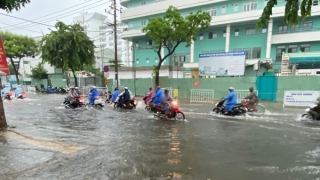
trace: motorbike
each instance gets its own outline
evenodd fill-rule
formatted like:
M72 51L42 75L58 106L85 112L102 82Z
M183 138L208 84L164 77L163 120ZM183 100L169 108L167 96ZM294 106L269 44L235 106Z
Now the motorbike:
M108 103L109 105L110 101L111 97L112 99L113 94L110 92L106 93L105 94L106 97L105 104Z
M49 86L45 89L45 92L50 93L56 93L57 89L57 87L53 87Z
M14 93L11 91L9 91L4 98L5 99L9 100L13 100L14 98Z
M66 88L60 87L59 86L58 93L64 94L68 93L68 90Z
M136 98L134 97L133 96L132 100L128 101L124 106L121 102L120 104L120 98L118 98L118 99L114 104L114 108L119 109L119 108L122 109L131 109L129 110L134 109L136 109Z
M71 104L68 98L65 98L65 101L63 103L65 106L65 108L72 109L74 109L80 107L86 107L85 100L84 102L84 98L83 96L79 96L74 99L76 99L76 103Z
M311 113L310 110L314 107L316 106L310 106L309 108L305 109L305 112L307 113L302 114L302 118L309 120L320 120L320 114L316 115Z
M104 107L104 102L103 98L100 97L94 101L94 105L90 105L92 106L97 107Z
M185 116L183 112L178 106L178 105L177 101L173 100L170 102L171 108L171 112L168 116L169 119L180 120L185 120ZM165 119L165 110L160 107L162 106L153 106L151 111L155 112L154 113L154 117L156 117L160 118Z
M25 99L26 97L26 92L22 91L24 92L20 92L22 93L18 95L17 98L18 99Z
M248 106L248 102L246 100L245 102L239 103L238 103L231 109L233 110L226 115L230 116L236 116L245 115L248 110L246 107ZM223 97L217 104L216 102L216 106L212 111L217 114L223 114L227 111L225 111L225 107L224 105L225 101Z

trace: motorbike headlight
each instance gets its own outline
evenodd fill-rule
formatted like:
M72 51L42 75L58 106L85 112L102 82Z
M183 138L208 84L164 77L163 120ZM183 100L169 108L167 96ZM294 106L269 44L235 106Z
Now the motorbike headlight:
M217 103L214 105L217 106L219 104Z
M173 100L172 105L177 105L177 103L178 102L174 101Z
M310 108L305 109L306 112L309 112L310 110Z

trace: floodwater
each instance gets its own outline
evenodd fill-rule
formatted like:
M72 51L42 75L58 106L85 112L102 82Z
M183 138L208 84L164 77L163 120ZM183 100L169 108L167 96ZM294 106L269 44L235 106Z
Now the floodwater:
M196 104L179 102L186 116L186 121L169 121L156 119L149 113L144 110L144 106L141 101L136 110L119 111L108 105L104 108L66 109L61 105L64 95L39 95L31 95L25 100L4 101L8 123L17 126L12 130L24 134L49 139L82 147L78 151L69 154L38 148L38 152L50 152L50 158L37 165L16 172L2 173L2 179L70 179L150 180L180 179L187 180L235 180L260 180L269 179L276 180L293 179L297 180L320 179L320 123L303 121L298 117L304 112L302 108L287 108L283 109L281 104L273 103L263 103L267 109L265 115L249 115L245 117L226 117L210 114L214 104ZM10 151L10 147L5 149L0 145L1 151ZM38 156L34 156L28 161L36 161Z

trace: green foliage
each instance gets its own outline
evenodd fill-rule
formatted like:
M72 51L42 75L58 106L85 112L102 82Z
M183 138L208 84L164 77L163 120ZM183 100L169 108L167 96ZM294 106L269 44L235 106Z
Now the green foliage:
M41 53L41 57L45 63L47 62L54 67L64 69L64 70L71 69L74 75L76 86L77 84L77 79L75 75L75 71L79 71L85 69L85 66L89 66L95 64L94 47L95 49L94 42L83 32L84 30L80 24L67 25L62 22L58 22L55 24L56 30L51 30L50 34L45 35L42 39L40 47Z
M40 62L36 65L37 66L31 69L31 73L30 77L36 79L41 79L46 73L47 75L47 70L44 68L43 63Z
M311 10L313 2L313 0L286 0L285 12L284 17L285 22L286 22L291 25L295 25L299 23L299 9L300 11L300 16L304 21L307 17L311 16ZM264 8L261 16L256 24L258 28L261 28L262 26L266 26L272 14L272 10L277 3L277 0L269 0L265 8Z
M33 38L19 35L8 32L0 32L0 34L2 37L4 43L4 47L7 59L8 58L9 58L13 67L12 71L9 72L11 73L15 73L18 82L17 82L19 85L19 79L18 74L20 62L23 57L35 57L38 53L38 42ZM17 67L14 63L14 60L17 60L19 62Z
M159 71L164 60L174 53L177 47L183 42L185 42L187 47L191 45L192 40L196 41L196 35L198 32L207 28L210 26L211 18L210 14L206 12L199 10L195 12L190 13L184 18L176 7L170 6L167 10L164 16L149 19L149 23L142 30L148 36L153 40L153 47L157 53L159 58L159 62L157 66L156 77L156 85L159 85ZM163 47L167 49L167 55L166 53L163 58L161 55L161 48Z
M107 66L111 67L115 67L115 60L113 59L114 60L110 60L108 61L109 65ZM118 60L118 61L118 67L122 67L125 65L121 63L119 63L120 62L122 61L120 60Z
M15 71L13 66L14 65L10 64L7 66L9 67L10 75L15 75Z
M92 73L96 75L100 75L103 73L98 69L100 68L95 68L95 66L91 65L84 65L83 70L84 71L86 71Z
M25 6L26 4L30 3L30 0L1 0L0 5L0 9L7 10L5 11L10 12L15 9L16 10L18 10Z

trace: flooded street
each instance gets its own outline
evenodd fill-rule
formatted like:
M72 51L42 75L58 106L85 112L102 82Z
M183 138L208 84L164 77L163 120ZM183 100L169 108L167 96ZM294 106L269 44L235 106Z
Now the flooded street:
M320 179L320 123L300 121L299 115L304 112L304 108L282 108L282 104L276 103L263 103L267 109L265 116L251 115L244 117L226 117L209 114L214 104L202 104L180 103L181 108L185 113L187 121L168 121L155 119L151 114L144 110L144 105L140 101L136 110L114 110L112 105L101 108L91 108L70 110L61 105L63 101L64 95L30 95L24 100L5 101L4 103L8 124L16 126L8 131L0 134L1 162L0 179L17 179L21 180L34 179L57 179L78 180L82 179L125 180L162 180L166 179L201 180L215 179L222 180L258 180L271 179L276 180L293 179L297 180L314 179Z

